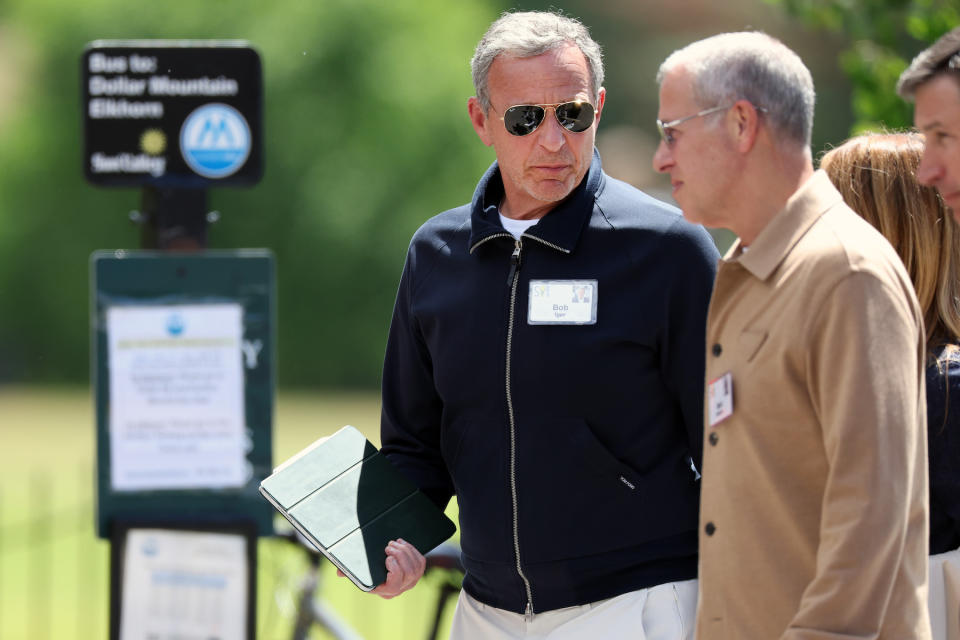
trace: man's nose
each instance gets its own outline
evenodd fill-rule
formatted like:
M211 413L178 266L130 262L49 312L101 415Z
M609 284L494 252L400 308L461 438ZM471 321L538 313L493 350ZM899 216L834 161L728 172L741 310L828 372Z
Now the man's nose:
M549 151L558 151L565 144L566 140L565 135L566 131L560 124L556 116L553 108L549 108L544 115L544 120L538 129L539 137L538 143Z
M929 149L925 149L917 169L917 180L922 184L928 186L933 186L941 176L942 172L941 163L938 162L934 155Z
M663 173L667 172L672 164L672 157L670 150L665 141L660 140L652 159L653 169L659 173Z

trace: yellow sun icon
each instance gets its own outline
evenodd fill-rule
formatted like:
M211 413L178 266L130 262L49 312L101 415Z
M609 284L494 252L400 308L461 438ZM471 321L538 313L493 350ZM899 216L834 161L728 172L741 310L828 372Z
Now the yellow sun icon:
M159 129L154 128L145 130L140 138L140 149L144 152L151 155L161 155L166 149L167 144L166 135Z

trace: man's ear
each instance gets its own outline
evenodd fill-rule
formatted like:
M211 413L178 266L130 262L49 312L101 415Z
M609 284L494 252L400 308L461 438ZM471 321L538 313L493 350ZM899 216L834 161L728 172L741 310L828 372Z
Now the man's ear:
M755 144L760 131L760 113L755 106L746 100L737 100L728 112L728 122L735 141L735 145L738 151L745 153L751 150Z
M490 120L487 114L482 107L477 97L472 97L468 99L468 113L472 124L478 136L486 146L492 146L493 140L489 132Z
M595 119L598 123L599 122L604 104L605 104L605 94L606 96L605 88L601 87L598 93L596 108Z

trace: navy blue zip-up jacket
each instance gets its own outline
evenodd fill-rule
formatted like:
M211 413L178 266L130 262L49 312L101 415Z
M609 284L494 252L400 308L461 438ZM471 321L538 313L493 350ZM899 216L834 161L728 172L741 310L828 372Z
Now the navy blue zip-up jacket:
M696 577L699 486L690 462L699 464L702 455L705 321L718 254L707 232L684 221L678 211L603 173L598 153L580 185L517 241L501 227L497 208L504 191L496 163L481 179L471 204L444 212L426 222L412 238L397 296L383 371L382 447L389 459L442 508L455 493L458 499L466 591L483 603L515 612L539 612L592 602L656 584ZM597 280L597 319L593 325L530 325L527 316L530 280Z

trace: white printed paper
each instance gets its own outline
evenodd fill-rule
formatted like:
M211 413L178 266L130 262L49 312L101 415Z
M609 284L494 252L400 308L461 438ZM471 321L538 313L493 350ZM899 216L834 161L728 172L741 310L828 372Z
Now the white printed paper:
M120 640L177 640L187 638L226 640L246 640L249 570L245 537L237 534L179 531L159 529L131 529L127 534L124 555L120 620Z
M229 488L242 487L250 475L245 462L245 424L241 346L242 334L242 307L238 304L214 304L206 305L116 306L107 309L110 434L111 486L114 491Z

